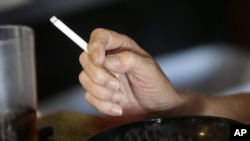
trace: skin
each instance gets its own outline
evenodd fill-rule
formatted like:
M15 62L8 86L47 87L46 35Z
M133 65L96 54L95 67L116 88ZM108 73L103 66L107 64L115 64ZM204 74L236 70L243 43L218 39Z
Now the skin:
M106 29L99 28L94 30L91 34L88 46L89 53L84 52L81 54L79 59L83 69L79 76L80 83L81 83L85 90L85 99L94 107L101 112L107 115L122 117L128 120L137 120L151 117L166 116L195 115L204 115L224 117L233 119L245 123L250 123L250 113L248 109L248 104L250 101L250 95L244 94L240 94L228 96L209 96L197 94L193 94L177 91L163 72L152 56L144 50L133 40L125 35ZM119 76L115 76L114 74L119 74Z

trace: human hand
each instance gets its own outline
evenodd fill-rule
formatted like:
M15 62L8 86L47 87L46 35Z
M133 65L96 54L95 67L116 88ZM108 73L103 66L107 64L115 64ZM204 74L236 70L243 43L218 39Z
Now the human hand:
M101 112L108 115L117 116L127 116L146 115L152 112L164 111L172 108L182 101L178 94L174 89L169 81L153 58L153 57L141 48L135 41L124 35L108 30L99 28L92 32L88 46L88 55L85 51L81 54L79 60L84 70L79 74L79 79L86 91L85 96L86 100L93 106ZM109 72L114 72L120 74L117 78Z

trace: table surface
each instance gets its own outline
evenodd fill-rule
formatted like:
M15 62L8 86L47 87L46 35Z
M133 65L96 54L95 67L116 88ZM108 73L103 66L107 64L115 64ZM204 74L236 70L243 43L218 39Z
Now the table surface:
M106 129L122 124L119 120L116 120L112 118L93 115L69 111L61 111L56 113L55 113L39 119L38 122L38 128L49 127L47 126L52 127L54 131L54 135L50 137L47 141L83 141L92 135L93 135Z

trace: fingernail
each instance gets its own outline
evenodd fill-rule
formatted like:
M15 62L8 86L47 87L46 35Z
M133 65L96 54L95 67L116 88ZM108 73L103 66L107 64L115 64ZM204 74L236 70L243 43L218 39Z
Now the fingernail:
M122 109L119 107L112 107L111 110L111 114L114 116L121 116L122 114Z
M111 80L107 82L107 87L113 89L111 90L117 91L119 89L119 85L120 85L118 81L112 80Z

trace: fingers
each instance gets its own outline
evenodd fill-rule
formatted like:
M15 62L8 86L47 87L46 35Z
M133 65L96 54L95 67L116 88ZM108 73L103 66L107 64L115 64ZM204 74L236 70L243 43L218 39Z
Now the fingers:
M93 83L100 86L109 88L110 90L117 91L119 88L119 80L116 78L111 74L104 68L100 66L95 66L91 61L88 54L86 53L82 53L80 57L80 62L82 66L84 69L84 71L92 83ZM82 80L82 78L78 78L81 80ZM85 75L84 73L83 75ZM86 81L85 83L87 83Z
M107 51L120 51L129 50L133 52L136 52L147 53L139 47L133 40L126 36L122 34L119 34L113 31L99 28L97 29L96 29L91 33L90 40L88 46L88 50L92 60L95 65L100 65L104 63L105 56Z
M121 92L117 91L114 91L104 86L104 87L93 82L85 72L86 71L82 71L79 76L79 79L86 91L85 97L88 102L98 110L103 113L110 115L117 116L121 116L122 114L122 109L119 105L118 102L120 102L122 98L122 96Z
M102 101L93 96L94 95L88 92L86 92L85 95L85 99L94 107L99 111L102 113L113 116L121 116L122 114L122 109L118 104L109 102L107 101Z
M115 93L115 91L113 91L105 87L101 87L103 86L97 84L90 80L90 79L83 70L79 76L79 79L81 83L85 89L87 91L91 93L95 97L100 100L104 101L108 101L110 100L111 102L112 97Z
M143 73L145 73L145 75L149 75L150 73L148 72L152 71L151 69L155 68L155 64L156 65L151 56L144 56L131 52L127 51L122 52L112 55L107 55L105 58L104 67L109 70L112 71L116 72L119 74L127 73L135 75L138 75L140 72L140 76ZM142 75L141 77L143 77Z
M148 53L143 50L131 39L126 36L109 30L101 29L97 29L92 32L89 43L88 48L88 53L85 52L81 54L79 59L81 64L84 69L79 76L79 79L86 91L85 97L89 103L103 113L110 115L122 115L122 109L121 105L123 106L130 103L123 104L127 101L126 97L124 103L124 97L128 96L124 94L125 89L123 86L123 90L124 91L120 92L120 83L121 79L113 76L109 71L121 74L127 73L133 75L133 81L133 85L138 85L142 86L143 79L147 79L155 66L151 67L153 63L155 65L152 58ZM126 85L126 90L130 90L130 85ZM131 94L130 98L133 98L133 95ZM149 86L148 88L150 91L151 89ZM137 83L138 80L141 83Z

